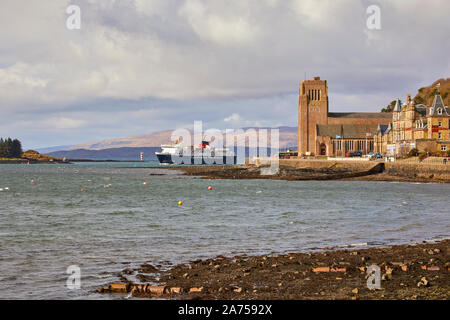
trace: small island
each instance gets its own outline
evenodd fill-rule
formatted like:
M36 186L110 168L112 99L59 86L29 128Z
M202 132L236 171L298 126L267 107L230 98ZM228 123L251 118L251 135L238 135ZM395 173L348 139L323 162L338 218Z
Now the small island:
M33 164L40 163L38 164L55 163L69 163L64 159L55 158L45 154L40 154L39 152L32 150L22 151L22 144L19 139L5 138L0 138L0 164Z

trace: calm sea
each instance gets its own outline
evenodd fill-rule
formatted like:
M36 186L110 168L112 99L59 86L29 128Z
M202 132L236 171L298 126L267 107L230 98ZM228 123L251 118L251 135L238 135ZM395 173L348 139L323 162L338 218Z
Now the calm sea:
M0 298L61 299L108 299L125 297L95 294L95 289L111 281L117 280L117 273L125 268L147 262L168 267L172 264L219 255L264 254L337 248L349 246L381 246L441 239L450 237L450 218L448 208L449 184L431 184L349 181L302 181L296 182L261 180L207 180L182 176L178 172L158 169L157 163L80 163L71 165L0 165ZM67 268L77 264L81 269L81 290L66 289ZM156 168L137 168L144 165Z

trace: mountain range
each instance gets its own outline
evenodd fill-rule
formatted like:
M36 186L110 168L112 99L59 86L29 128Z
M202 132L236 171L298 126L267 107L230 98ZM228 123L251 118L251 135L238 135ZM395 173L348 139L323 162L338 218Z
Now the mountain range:
M53 147L38 149L37 151L48 154L57 158L87 159L98 160L104 159L113 160L139 160L140 151L144 153L144 159L149 160L155 160L155 151L159 151L161 144L166 144L171 142L171 137L173 130L161 131L138 135L121 138L111 139L68 146ZM279 130L279 149L293 148L297 148L297 127L290 127L285 126L276 128ZM241 133L237 135L237 141L242 141L236 145L242 146L242 142L245 141L244 137L245 133L253 129L258 134L259 130L266 129L269 134L271 128L246 127L248 128L243 128ZM267 134L269 145L271 135Z

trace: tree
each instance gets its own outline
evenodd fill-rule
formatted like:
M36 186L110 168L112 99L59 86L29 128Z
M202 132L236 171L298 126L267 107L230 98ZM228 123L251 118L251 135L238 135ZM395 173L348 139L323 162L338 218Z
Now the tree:
M11 157L18 158L20 158L22 154L22 146L20 140L16 139L15 138L12 142L12 146L10 151Z
M12 139L9 137L6 141L8 152L8 157L9 157L13 156L11 155L12 149Z
M383 108L382 107L381 112L388 113L392 112L395 106L396 102L396 100L392 100L394 101L391 101L389 105L385 108Z
M415 105L416 104L423 104L425 102L424 98L418 95L414 98Z
M8 156L8 152L6 144L4 140L2 139L4 138L0 138L0 157L6 157Z
M0 138L0 157L11 157L20 158L22 153L22 146L20 140L16 139L7 138L7 139Z

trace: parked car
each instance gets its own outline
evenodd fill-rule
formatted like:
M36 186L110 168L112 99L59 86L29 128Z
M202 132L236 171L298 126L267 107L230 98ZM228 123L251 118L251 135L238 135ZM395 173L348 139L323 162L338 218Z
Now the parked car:
M372 157L376 159L382 159L383 157L383 155L379 153L374 153Z
M357 151L350 153L350 157L362 157L362 152L358 151Z

